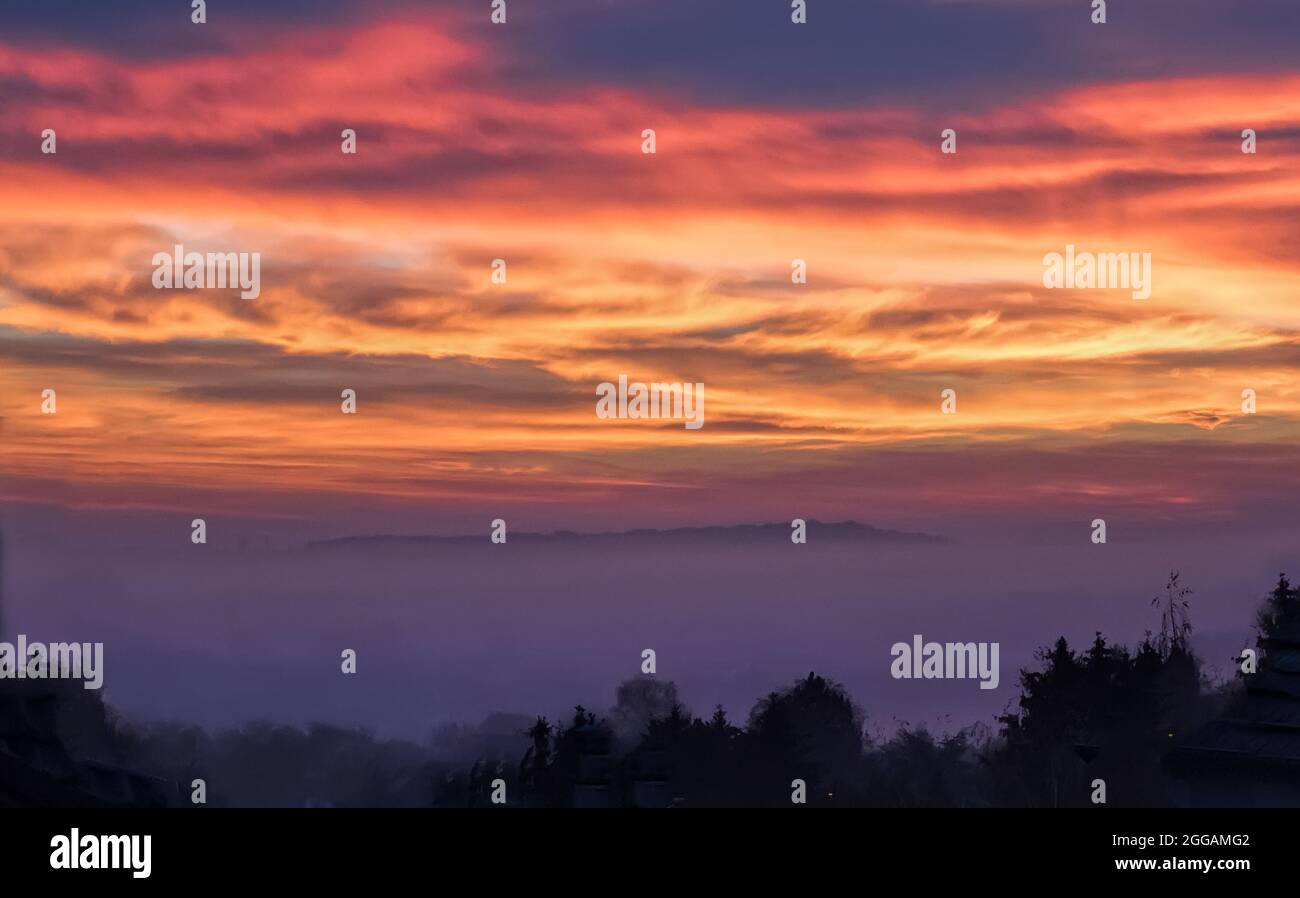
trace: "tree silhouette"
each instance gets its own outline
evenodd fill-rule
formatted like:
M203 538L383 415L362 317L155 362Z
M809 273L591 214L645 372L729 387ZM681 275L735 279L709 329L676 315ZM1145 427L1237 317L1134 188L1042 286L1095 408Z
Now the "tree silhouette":
M625 680L618 688L616 694L616 703L609 715L609 723L619 742L628 746L635 746L645 734L651 722L668 715L679 703L676 685L672 681L646 676Z
M1156 644L1163 656L1167 657L1174 651L1184 652L1188 650L1191 631L1190 614L1190 605L1186 597L1192 593L1191 589L1180 584L1178 572L1171 572L1165 590L1165 595L1153 598L1151 604L1161 609L1161 629Z
M773 791L771 802L786 807L789 803L789 782L798 777L809 785L809 803L831 803L837 794L843 802L848 790L861 779L863 750L863 712L855 707L842 686L810 672L808 676L783 692L770 694L756 704L751 713L746 743L756 755L755 762L779 789Z
M1110 795L1119 796L1126 805L1163 805L1169 802L1169 784L1161 763L1178 733L1207 715L1200 698L1199 664L1189 648L1190 627L1181 598L1186 594L1173 574L1168 595L1179 611L1162 618L1170 624L1163 639L1147 636L1133 654L1122 646L1109 645L1099 632L1086 653L1073 652L1064 637L1038 655L1042 670L1021 672L1018 708L998 718L1002 726L1002 744L990 753L990 761L1008 803L1041 806L1081 806L1091 803L1090 783L1097 777L1106 781Z
M672 682L639 677L621 684L607 720L577 705L570 720L554 723L541 715L519 736L518 766L509 771L489 748L454 763L436 756L441 747L378 740L364 731L317 725L303 729L262 723L217 733L171 724L137 727L117 720L110 710L76 689L63 707L83 733L98 731L121 762L186 785L196 774L222 784L220 801L234 805L368 805L429 804L460 806L488 804L492 779L506 779L512 805L790 806L790 782L803 779L810 805L935 806L1060 806L1089 804L1093 779L1105 779L1111 805L1165 805L1172 801L1165 769L1172 745L1216 715L1225 693L1207 689L1191 646L1190 591L1173 571L1152 606L1159 611L1160 629L1131 648L1109 642L1100 632L1080 651L1062 637L1035 654L1036 664L1019 672L1017 696L992 733L979 726L940 736L904 724L881 744L864 736L864 716L843 687L813 672L755 701L744 727L734 724L719 704L707 721L690 715ZM1257 705L1213 723L1276 730L1258 705L1277 699L1268 664L1286 673L1300 643L1300 592L1281 574L1257 616L1263 658L1259 677L1250 681ZM1238 688L1243 703L1250 690Z
M1277 583L1267 597L1264 605L1258 613L1256 623L1262 639L1294 639L1300 636L1300 591L1293 587L1286 575L1282 572Z
M519 765L519 781L523 799L527 802L545 805L552 798L551 755L551 740L553 728L546 718L539 716L526 734L532 741Z

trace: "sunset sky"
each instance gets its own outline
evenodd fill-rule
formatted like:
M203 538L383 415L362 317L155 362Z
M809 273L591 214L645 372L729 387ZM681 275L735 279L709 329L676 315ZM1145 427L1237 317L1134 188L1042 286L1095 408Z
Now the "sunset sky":
M207 25L191 25L188 2L46 2L0 6L0 472L4 500L75 508L325 519L346 534L351 509L388 509L394 529L481 532L498 515L539 530L850 517L889 527L1002 512L1054 520L1106 516L1244 524L1293 514L1300 483L1300 9L1293 0L1112 2L1107 25L1090 24L1088 0L810 0L808 25L791 25L788 2L510 0L508 25L490 25L488 0L449 3L209 1ZM595 385L618 379L703 382L706 425L597 419ZM154 290L151 257L179 243L196 252L260 252L262 295L246 301L234 290ZM1153 294L1141 302L1124 290L1045 290L1042 257L1065 249L1152 253ZM342 389L357 390L359 415L340 414ZM958 154L940 153L942 129L957 130ZM808 284L791 284L791 260L807 260ZM957 391L958 414L940 414L942 390ZM356 129L358 154L340 152L342 129ZM491 283L492 259L507 260L508 284ZM1242 129L1257 130L1258 154L1242 154ZM45 388L57 390L58 414L40 414ZM43 129L57 131L57 155L41 154ZM657 154L641 153L642 129L656 129ZM1258 414L1242 415L1241 392L1256 390Z

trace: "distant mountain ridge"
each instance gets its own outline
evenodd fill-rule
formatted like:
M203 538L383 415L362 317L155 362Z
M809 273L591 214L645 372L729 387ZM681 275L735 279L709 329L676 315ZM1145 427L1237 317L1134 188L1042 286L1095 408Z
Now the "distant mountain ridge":
M721 525L659 529L645 528L619 532L580 533L567 530L544 533L512 531L508 533L508 544L578 543L589 542L599 543L676 542L699 544L760 545L789 543L792 530L789 522L722 526ZM949 538L923 533L884 529L854 521L826 523L811 519L807 521L808 543L835 542L871 542L941 544L952 542ZM361 546L375 547L454 546L490 545L487 528L479 535L445 536L423 535L363 535L312 541L306 544L307 549L343 548Z

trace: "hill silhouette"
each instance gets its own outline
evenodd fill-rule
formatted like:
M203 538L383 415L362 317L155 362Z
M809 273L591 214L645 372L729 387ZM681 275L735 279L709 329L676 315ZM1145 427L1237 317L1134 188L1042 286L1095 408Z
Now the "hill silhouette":
M625 531L584 533L562 530L546 533L509 531L508 543L533 545L558 544L573 545L589 543L627 545L635 543L750 546L789 541L791 530L790 522L656 529L644 528ZM884 529L855 521L825 522L809 519L807 523L808 543L836 542L943 544L951 542L948 538L932 534ZM310 550L363 547L368 549L390 547L464 547L490 544L486 527L482 534L452 536L375 534L311 541L305 547Z

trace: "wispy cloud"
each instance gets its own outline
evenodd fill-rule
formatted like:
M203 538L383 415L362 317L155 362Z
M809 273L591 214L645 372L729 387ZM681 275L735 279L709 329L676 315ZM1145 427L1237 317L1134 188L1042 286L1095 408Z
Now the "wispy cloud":
M254 483L283 492L548 502L608 499L623 477L639 503L657 486L698 496L702 507L752 496L839 495L846 501L926 496L935 461L979 483L929 496L937 504L1070 502L1107 484L1156 503L1160 490L1141 486L1162 446L1183 447L1159 481L1182 507L1233 508L1268 497L1238 477L1236 490L1200 476L1245 460L1286 478L1300 410L1300 260L1292 241L1300 202L1300 76L1280 69L1264 77L1241 64L1165 78L1148 72L1101 79L1082 69L1065 83L945 111L905 96L813 104L720 89L710 98L673 80L606 78L590 56L541 76L534 53L473 17L399 6L377 18L340 3L312 24L239 6L218 42L185 52L124 56L85 34L59 43L0 42L4 113L0 122L0 352L8 493L34 499L62 483L62 500L169 503L188 483L237 494ZM593 416L594 384L619 375L708 384L709 426L692 435L678 427L608 426ZM262 296L249 303L236 291L157 291L150 284L152 254L173 246L263 253ZM1155 292L1140 303L1124 292L1044 290L1041 258L1066 246L1153 253ZM938 15L999 20L1013 5L971 2ZM352 420L337 413L340 390L357 389L363 414ZM59 388L59 415L39 415L40 390ZM937 152L942 127L959 131L957 156ZM1240 153L1241 128L1258 129L1261 153ZM1241 415L1241 389L1259 392L1260 415ZM656 16L661 3L620 9L630 22ZM939 414L939 392L958 390L959 414ZM39 154L39 132L58 130L58 155ZM360 153L338 151L343 127L357 129ZM658 130L659 153L640 154L643 127ZM508 285L489 282L492 259L508 260ZM789 282L794 258L807 260L809 284ZM576 4L552 15L584 22Z

